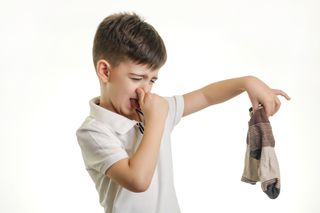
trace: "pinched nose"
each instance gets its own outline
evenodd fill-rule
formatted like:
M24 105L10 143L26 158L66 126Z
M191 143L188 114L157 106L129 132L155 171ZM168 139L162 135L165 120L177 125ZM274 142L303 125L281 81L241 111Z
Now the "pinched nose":
M151 92L152 87L153 86L148 83L144 84L140 87L140 88L144 90L145 93Z

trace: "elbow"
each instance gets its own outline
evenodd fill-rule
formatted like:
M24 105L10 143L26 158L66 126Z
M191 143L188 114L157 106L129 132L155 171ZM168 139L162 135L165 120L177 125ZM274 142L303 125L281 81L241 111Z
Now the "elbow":
M148 179L149 178L138 177L134 179L129 190L133 192L139 193L147 191L149 189L151 182L152 181Z

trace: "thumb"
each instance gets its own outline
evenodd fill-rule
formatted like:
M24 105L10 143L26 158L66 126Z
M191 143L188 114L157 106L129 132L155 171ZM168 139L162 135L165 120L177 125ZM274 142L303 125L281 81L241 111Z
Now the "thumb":
M259 106L259 102L256 100L252 102L253 113L254 112L257 110L258 110Z

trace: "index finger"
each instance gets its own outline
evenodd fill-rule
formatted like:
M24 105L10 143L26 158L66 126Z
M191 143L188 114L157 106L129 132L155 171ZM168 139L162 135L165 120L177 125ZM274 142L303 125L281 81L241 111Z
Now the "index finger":
M288 100L292 99L288 96L288 94L281 90L275 89L273 89L273 91L276 95L280 95L284 97Z

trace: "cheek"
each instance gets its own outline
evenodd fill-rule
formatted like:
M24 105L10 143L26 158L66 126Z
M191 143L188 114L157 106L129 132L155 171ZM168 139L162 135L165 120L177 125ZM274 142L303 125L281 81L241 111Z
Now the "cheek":
M128 79L122 79L113 83L112 88L112 95L114 100L118 100L120 102L125 102L136 95L136 93L135 92L138 87L138 85Z
M136 87L134 85L127 83L126 84L122 84L122 86L117 87L114 91L113 90L114 94L113 96L118 99L121 99L121 101L125 101L127 99L131 98L135 93Z
M128 96L132 97L132 95L134 95L136 90L138 87L138 85L132 82L128 81L123 88L123 90Z

